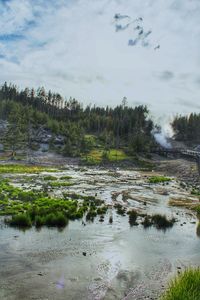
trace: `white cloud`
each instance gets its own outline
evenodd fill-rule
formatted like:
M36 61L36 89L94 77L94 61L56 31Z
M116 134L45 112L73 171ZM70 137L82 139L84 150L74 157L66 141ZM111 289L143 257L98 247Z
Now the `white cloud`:
M25 38L10 42L0 41L0 53L7 58L0 58L1 69L0 76L0 81L11 81L23 87L26 85L33 86L43 85L48 88L61 92L65 97L74 96L84 103L93 102L102 105L113 105L121 102L123 96L127 96L129 104L140 103L148 104L153 111L161 115L165 113L186 112L197 109L200 96L200 87L198 83L200 76L200 55L199 51L200 41L200 4L198 0L161 0L157 1L149 0L128 0L124 1L110 0L63 0L55 5L56 1L34 0L10 0L0 6L0 35L21 33ZM140 45L133 47L128 47L128 40L134 37L134 32L131 26L125 31L115 32L113 17L115 13L127 14L134 18L143 17L145 30L152 30L150 41L153 45L160 44L161 48L157 52L151 48L144 48ZM191 107L187 106L188 100L192 103Z

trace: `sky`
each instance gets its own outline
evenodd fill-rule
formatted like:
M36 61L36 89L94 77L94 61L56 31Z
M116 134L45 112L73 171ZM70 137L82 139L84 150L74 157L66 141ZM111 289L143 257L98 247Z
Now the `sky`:
M132 106L142 104L147 105L152 113L158 116L171 115L178 113L200 112L200 0L194 0L39 0L0 0L0 83L11 82L22 88L43 86L47 89L60 93L68 99L71 95L84 104L108 105L113 106L121 103L123 97L127 97L128 104ZM145 31L151 30L152 34L148 38L148 45L144 47L140 42L134 46L128 46L128 40L136 38L136 30L134 30L134 23L125 30L116 31L114 18L115 14L127 15L131 17L120 20L117 24L123 26L128 20L143 19L142 24ZM156 45L160 45L160 49L154 50Z

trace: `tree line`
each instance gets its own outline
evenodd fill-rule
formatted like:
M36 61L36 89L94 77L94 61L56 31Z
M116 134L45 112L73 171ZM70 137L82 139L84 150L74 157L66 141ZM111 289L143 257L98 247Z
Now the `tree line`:
M172 123L172 127L173 127L175 133L174 136L176 140L188 142L200 143L200 114L192 113L188 115L190 116L176 116L173 121Z
M123 100L121 104L114 107L83 106L80 102L73 98L66 100L60 94L47 91L42 87L36 90L27 88L20 90L15 85L4 83L0 88L0 119L8 121L8 127L4 139L10 146L12 140L16 139L15 148L22 142L30 147L38 128L50 129L54 136L61 135L64 137L64 145L62 149L63 153L67 155L77 155L87 150L92 147L91 142L85 136L94 134L105 148L115 147L116 148L125 147L133 152L143 152L148 151L149 147L154 141L151 133L154 126L153 122L149 117L148 107L141 105L134 107L129 107L125 98Z

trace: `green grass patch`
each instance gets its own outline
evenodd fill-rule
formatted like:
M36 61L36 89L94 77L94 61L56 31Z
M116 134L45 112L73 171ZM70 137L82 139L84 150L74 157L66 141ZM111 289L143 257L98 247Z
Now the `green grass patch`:
M10 184L9 184L8 180L5 179L0 181L0 200L14 200L25 202L30 202L35 200L38 198L46 196L46 193L33 191L34 190L28 191L24 191L21 189L17 187L15 187ZM11 201L10 205L15 202L13 202ZM0 209L0 213L2 212ZM8 201L6 202L10 203Z
M49 183L51 187L55 188L66 187L73 186L74 184L75 183L67 182L60 182L54 181Z
M102 149L94 149L96 150L91 150L87 155L83 156L82 161L92 165L100 164L104 161L112 162L117 161L121 161L125 160L129 158L123 150L115 149L111 149L108 151L106 151Z
M68 224L68 220L66 216L66 214L65 216L62 212L58 212L56 213L52 213L47 215L43 217L44 221L44 222L43 226L44 225L51 227L64 227Z
M50 175L46 176L45 176L42 178L46 181L54 181L58 179L57 177Z
M31 219L29 215L27 214L19 214L12 216L12 218L10 220L6 220L6 223L13 227L28 228L32 226Z
M168 288L165 293L161 296L160 300L199 300L200 298L200 270L199 268L197 269L188 269L173 279L170 283Z
M31 174L33 173L48 172L52 172L56 171L48 167L36 166L29 165L13 164L3 164L5 165L0 165L0 174L11 173L27 173Z
M102 162L102 158L103 150L91 150L87 155L83 156L83 162L85 162L92 165L98 164Z
M73 193L66 193L63 199L54 198L50 197L45 193L34 191L23 191L22 189L13 187L7 180L0 180L0 214L6 216L13 216L10 218L5 218L5 224L12 226L21 227L21 228L34 226L39 227L43 226L58 227L62 227L66 226L69 220L81 219L84 215L88 221L94 220L95 216L98 214L102 215L106 213L108 207L102 204L104 202L91 195L80 195ZM51 184L57 183L57 181L52 181Z
M157 183L161 183L170 182L172 179L168 177L162 176L153 176L148 179L149 183L155 184Z
M118 161L125 160L129 158L123 150L112 149L109 151L107 151L107 156L109 161Z
M192 189L191 194L191 195L200 196L200 191L196 189Z
M71 176L65 175L67 176L62 176L58 179L61 180L68 180L72 178Z
M84 195L73 193L63 193L63 195L65 199L70 199L68 198L76 200L80 199L78 200L84 200L84 203L87 205L94 205L99 206L103 204L104 203L103 200L98 199L94 196L90 195Z
M198 218L200 215L200 205L197 206L193 209L196 211Z

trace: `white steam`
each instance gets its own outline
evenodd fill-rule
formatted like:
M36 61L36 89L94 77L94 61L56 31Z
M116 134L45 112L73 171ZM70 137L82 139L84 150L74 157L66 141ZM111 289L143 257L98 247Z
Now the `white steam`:
M167 120L169 121L161 125L161 128L158 130L154 130L153 134L155 139L158 144L167 149L173 148L170 141L172 138L174 134L173 128L171 126L169 120Z

